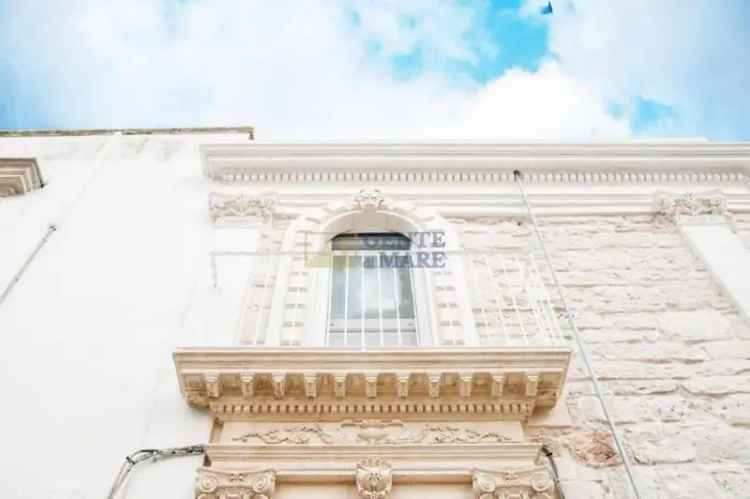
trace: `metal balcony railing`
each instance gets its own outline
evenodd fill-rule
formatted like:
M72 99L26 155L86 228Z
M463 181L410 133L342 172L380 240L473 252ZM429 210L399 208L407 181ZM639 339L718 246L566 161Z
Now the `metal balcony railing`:
M251 257L247 298L242 319L243 343L272 346L270 327L279 327L279 345L304 345L304 331L311 319L319 322L324 345L335 348L392 348L425 346L429 337L431 345L551 346L564 344L556 310L560 310L551 297L549 290L551 279L549 272L533 253L516 253L493 251L439 251L432 248L428 250L293 252L217 252L212 254L215 285L219 281L218 259L230 256Z

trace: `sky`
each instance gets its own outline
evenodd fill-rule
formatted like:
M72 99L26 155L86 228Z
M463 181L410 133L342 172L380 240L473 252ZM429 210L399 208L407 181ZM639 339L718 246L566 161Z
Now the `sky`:
M662 137L700 137L723 141L750 140L750 8L748 0L555 0L552 15L541 15L542 0L110 0L0 0L0 129L39 128L107 128L254 125L257 139L294 140L611 140Z

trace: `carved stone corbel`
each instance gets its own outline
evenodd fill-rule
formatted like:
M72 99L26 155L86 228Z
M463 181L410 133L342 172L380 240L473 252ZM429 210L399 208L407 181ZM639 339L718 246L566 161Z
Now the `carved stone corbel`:
M504 392L504 389L506 378L505 374L493 374L492 376L491 395L497 398L502 396Z
M409 386L410 374L397 374L397 385L398 397L403 399L408 397L409 390Z
M243 397L248 398L252 398L254 394L254 375L250 374L244 374L240 376L241 384L241 388Z
M254 499L269 499L275 490L276 474L274 470L268 470L256 472L230 472L217 470L209 468L198 468L195 492L196 499L226 499L231 498Z
M272 374L273 393L275 398L283 398L286 393L286 374Z
M552 499L556 496L553 481L547 469L543 467L537 467L528 469L516 470L512 469L499 471L486 471L474 470L472 478L473 489L479 499Z
M368 458L361 461L357 464L356 479L357 490L359 495L362 499L384 499L390 492L392 488L392 470L391 466L387 461L377 458Z

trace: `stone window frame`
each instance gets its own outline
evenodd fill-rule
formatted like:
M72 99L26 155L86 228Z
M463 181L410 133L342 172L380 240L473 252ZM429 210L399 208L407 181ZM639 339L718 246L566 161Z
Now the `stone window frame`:
M459 258L449 253L460 248L458 235L454 227L433 210L423 208L408 202L395 202L374 189L364 194L366 188L352 199L332 202L321 207L303 210L285 231L275 272L275 287L265 327L266 332L261 345L269 347L285 346L325 347L329 296L330 269L324 266L311 267L307 269L304 331L285 338L285 313L291 292L285 290L291 276L296 272L293 257L286 255L305 248L313 255L325 252L329 239L340 233L369 231L405 233L439 231L445 234L448 265L456 270L449 278L454 289L456 306L449 310L438 311L435 294L434 278L428 270L414 269L414 290L417 315L419 349L455 345L478 346L479 342L473 321L467 280ZM445 332L445 319L438 314L452 314L451 328L461 331L461 336ZM240 318L240 343L248 343L242 332L248 329L244 319ZM321 237L309 237L315 235L328 235L328 239ZM362 199L371 196L369 200Z

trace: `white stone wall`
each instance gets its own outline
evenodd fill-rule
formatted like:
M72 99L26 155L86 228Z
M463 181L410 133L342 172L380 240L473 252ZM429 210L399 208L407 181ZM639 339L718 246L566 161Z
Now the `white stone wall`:
M607 397L608 404L636 466L637 478L645 498L715 497L747 497L750 484L750 373L750 331L700 260L693 255L675 227L648 216L610 217L545 218L541 228L567 299L576 312L576 322ZM571 429L545 432L545 439L557 450L567 497L582 498L625 497L622 468L614 465L612 447L606 433L604 417L579 357L569 377L567 403L575 424ZM499 249L525 246L524 240L530 237L530 229L522 220L455 219L468 244ZM499 230L505 237L496 239L486 235Z
M125 455L137 449L203 442L209 433L210 417L186 406L179 393L170 354L178 346L235 344L239 297L252 264L220 262L221 286L212 288L209 254L216 236L208 215L207 202L211 184L201 173L199 143L242 142L245 135L133 136L0 139L0 157L37 157L48 187L24 197L0 200L0 287L5 285L52 222L60 225L0 310L0 392L4 398L0 428L0 497L9 498L101 499L106 493ZM639 482L647 498L748 497L750 459L750 331L672 226L655 224L651 217L613 217L546 218L544 228L553 258L617 420L637 464ZM574 428L549 431L542 437L556 445L569 499L624 497L621 467L610 466L612 455L602 418L579 363L571 373L567 403L575 422ZM131 477L124 498L188 499L199 458L185 458L143 467ZM530 237L529 226L517 219L475 221L451 217L468 247L526 248ZM738 234L749 243L750 217L737 215ZM242 248L256 249L257 231L250 230ZM443 194L455 187L439 187Z

